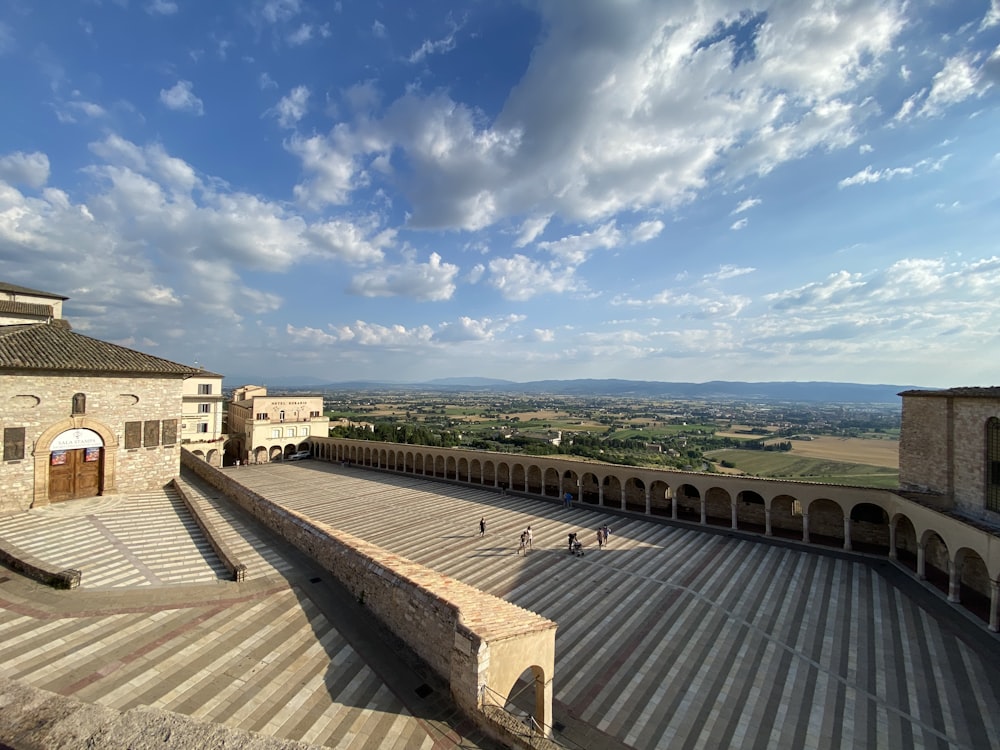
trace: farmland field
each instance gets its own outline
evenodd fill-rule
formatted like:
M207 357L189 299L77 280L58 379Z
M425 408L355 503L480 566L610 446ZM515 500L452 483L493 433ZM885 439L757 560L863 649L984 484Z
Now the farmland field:
M884 467L898 470L898 440L887 439L841 438L831 436L818 436L809 441L791 440L792 448L791 455Z
M787 452L726 449L705 453L706 457L715 462L728 461L747 474L762 477L844 485L870 486L890 489L898 486L898 470L889 467L800 456Z

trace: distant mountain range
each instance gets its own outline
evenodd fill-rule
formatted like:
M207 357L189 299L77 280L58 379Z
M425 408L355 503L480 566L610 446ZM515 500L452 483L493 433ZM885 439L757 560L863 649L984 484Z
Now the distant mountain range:
M444 378L418 383L400 383L373 381L327 382L314 378L240 379L226 377L225 386L232 387L252 383L279 389L318 391L327 390L366 390L491 392L577 396L631 396L639 398L663 398L812 403L899 403L899 393L908 390L934 390L918 386L907 385L777 381L766 382L714 381L702 383L595 379L549 380L522 382L480 377Z

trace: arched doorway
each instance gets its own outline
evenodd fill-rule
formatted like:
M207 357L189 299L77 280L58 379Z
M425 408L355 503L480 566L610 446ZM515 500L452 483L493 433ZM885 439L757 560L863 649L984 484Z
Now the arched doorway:
M101 495L104 488L104 441L97 432L84 428L71 428L60 433L52 441L49 447L48 501L53 503Z

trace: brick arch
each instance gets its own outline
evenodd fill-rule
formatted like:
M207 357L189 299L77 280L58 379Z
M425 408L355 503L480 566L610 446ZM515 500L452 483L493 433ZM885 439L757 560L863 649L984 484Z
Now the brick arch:
M57 436L70 429L87 429L99 434L104 444L103 493L115 493L117 486L116 479L117 457L119 445L116 435L106 424L88 416L80 415L61 420L51 425L41 433L35 444L34 453L34 489L32 507L48 506L50 445Z

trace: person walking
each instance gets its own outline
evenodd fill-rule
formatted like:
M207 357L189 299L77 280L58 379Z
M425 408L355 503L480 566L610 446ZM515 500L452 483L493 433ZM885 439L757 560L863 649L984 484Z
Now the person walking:
M479 524L480 533L480 537L484 537L486 530L486 524L484 516L480 521Z
M531 549L532 548L533 536L532 530L530 524L525 531L526 543L526 548Z
M522 532L520 538L520 543L517 552L518 555L522 554L526 554L526 532Z
M604 540L603 533L603 529L599 528L596 533L597 535L597 540L599 549L602 549Z

